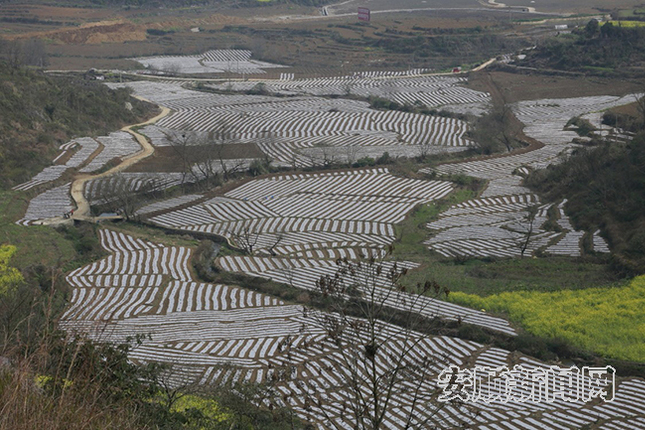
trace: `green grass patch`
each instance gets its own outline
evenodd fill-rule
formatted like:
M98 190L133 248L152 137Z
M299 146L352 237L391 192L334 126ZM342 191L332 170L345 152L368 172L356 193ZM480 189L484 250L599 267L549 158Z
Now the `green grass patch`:
M11 265L22 271L33 266L60 267L66 270L71 270L97 258L102 254L93 226L89 225L83 225L76 227L55 228L48 226L33 226L27 227L15 224L16 221L22 218L28 204L28 197L23 193L8 191L0 191L0 245L8 244L16 246L16 251L11 260Z
M26 227L15 224L23 215L27 206L27 199L23 194L7 191L0 193L0 244L10 244L16 246L16 254L12 257L11 264L21 270L27 267L40 264L52 266L71 261L78 256L72 242L65 238L65 234L51 227L43 226Z
M611 22L616 26L631 28L636 27L645 27L645 21L622 20L621 20L617 21L609 21Z
M438 215L452 205L457 204L476 197L476 191L464 188L459 188L447 197L438 201L422 205L418 205L402 224L398 225L395 232L398 239L396 240L393 256L400 259L409 259L413 261L425 261L431 253L423 242L428 237L429 231L426 227L427 223L437 219Z
M612 358L642 362L645 362L645 312L645 276L640 276L625 285L612 288L593 288L547 292L528 291L506 292L485 297L454 291L450 296L450 300L456 303L489 311L507 313L511 319L518 322L529 332L547 338L563 338L578 346Z
M464 261L449 261L432 255L426 259L418 269L408 272L403 281L408 286L431 279L453 292L457 291L482 296L487 296L508 291L538 291L547 292L565 289L585 289L591 285L608 287L614 285L619 278L610 268L608 262L593 259L583 260L564 257L535 258L488 260L472 259Z
M434 280L451 291L455 291L486 296L507 291L556 291L564 289L582 289L591 286L611 286L621 278L610 269L608 257L571 258L563 257L509 259L476 259L450 260L430 251L423 242L432 234L426 227L427 223L437 219L440 214L451 206L476 197L477 191L482 184L472 183L472 178L464 177L456 177L452 180L461 186L446 198L436 202L417 206L401 225L396 227L397 240L394 245L393 258L420 263L420 267L409 272L402 280L408 287L430 280Z

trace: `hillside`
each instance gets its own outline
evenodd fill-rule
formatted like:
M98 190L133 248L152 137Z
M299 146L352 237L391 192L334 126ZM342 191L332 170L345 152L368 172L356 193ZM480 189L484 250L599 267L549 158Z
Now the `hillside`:
M645 428L644 278L624 279L645 271L645 135L642 131L637 79L581 76L583 70L609 74L638 62L643 53L612 46L640 37L595 24L546 42L527 53L526 64L547 70L543 74L513 66L513 52L530 45L505 12L457 11L385 14L384 5L403 7L422 0L372 0L373 22L358 24L353 16L324 16L293 22L294 10L278 22L264 20L274 7L241 8L258 0L237 0L238 14L227 19L205 17L204 8L176 7L173 18L142 9L197 4L234 5L232 0L62 0L128 13L127 22L101 19L115 40L90 37L96 27L73 26L59 32L70 40L48 39L41 44L55 60L53 75L8 64L0 69L0 406L0 429L281 429L624 428ZM579 395L575 400L536 386L526 398L527 383L562 365L604 369L616 380L578 373ZM491 373L467 399L445 399L459 370L485 368ZM138 71L102 81L74 69L116 70L135 56L142 60ZM495 369L519 369L534 369L519 385L507 387ZM325 0L263 0L261 4L316 4ZM125 42L126 26L143 37ZM600 122L611 143L596 135ZM601 389L609 387L616 398L606 399ZM21 64L44 65L22 57Z
M0 63L0 157L0 187L6 188L26 180L50 163L58 146L73 137L92 136L114 130L150 115L152 106L131 98L127 89L111 90L98 82L77 78L47 76L38 71L21 68L17 69Z
M645 133L640 133L631 142L623 144L606 142L594 148L578 150L564 163L550 166L546 169L537 171L529 176L527 183L546 195L548 200L555 201L565 198L568 200L564 208L576 227L592 232L600 228L609 241L616 254L615 261L617 268L630 272L645 273L645 196L642 192L645 188Z
M575 30L569 34L562 34L557 37L544 39L527 57L520 65L525 66L608 75L615 75L640 76L645 65L645 27L623 27L618 24L607 22L601 25L595 20L591 20L586 26Z

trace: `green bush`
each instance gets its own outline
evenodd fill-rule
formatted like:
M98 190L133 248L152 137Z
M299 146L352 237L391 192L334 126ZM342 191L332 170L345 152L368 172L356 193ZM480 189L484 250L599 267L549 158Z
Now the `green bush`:
M373 159L375 158L368 157L364 157L359 159L354 163L353 162L352 167L359 168L363 167L374 166L377 162Z

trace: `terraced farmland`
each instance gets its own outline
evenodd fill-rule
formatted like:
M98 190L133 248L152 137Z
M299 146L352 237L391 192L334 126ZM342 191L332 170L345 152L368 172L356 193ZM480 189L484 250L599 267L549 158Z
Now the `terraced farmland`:
M264 81L265 88L273 94L291 95L340 96L351 94L366 97L374 96L390 100L403 105L419 105L462 113L480 114L486 111L490 103L490 96L486 93L473 90L464 85L468 82L464 77L450 76L421 76L427 71L421 70L413 70L408 72L390 73L359 73L349 76L307 79L293 79L277 81ZM235 82L230 85L231 89L244 91L251 89L254 83ZM223 90L228 89L230 84L219 84L211 87Z
M53 162L68 156L70 157L65 164L55 165L46 168L28 182L14 186L15 190L24 191L57 180L69 169L77 169L81 172L90 173L101 169L109 162L115 159L131 156L141 150L140 146L129 133L118 131L105 136L94 138L86 137L75 139L60 146L61 153Z
M109 176L92 179L86 182L83 193L86 199L94 204L102 204L118 196L118 193L128 193L142 191L158 191L182 184L183 181L189 182L194 181L194 178L185 178L183 174L179 173L121 173L117 176Z
M460 120L394 111L379 111L371 109L366 102L340 98L330 99L305 95L292 97L253 96L197 92L185 89L176 84L144 82L126 84L133 88L136 94L175 110L174 114L143 130L152 140L153 144L161 146L170 144L169 137L181 129L204 134L211 132L220 134L225 131L227 143L255 142L277 165L294 166L309 166L326 164L331 160L352 162L362 157L369 156L377 157L388 151L391 155L418 156L422 148L425 153L461 151L475 144L466 138L467 124ZM122 84L110 84L114 87Z
M96 140L102 145L103 150L98 154L85 166L79 171L84 172L94 172L101 169L109 162L114 159L127 157L132 155L141 150L141 146L135 140L132 135L126 132L114 132L107 136L98 137Z
M380 249L394 241L394 224L399 223L415 205L435 200L445 196L453 189L449 182L423 181L396 177L384 169L364 169L351 171L315 174L281 175L265 179L253 180L226 193L224 197L205 201L187 208L155 216L150 219L153 223L163 226L224 236L237 246L245 248L253 241L253 252L268 255L288 255L313 249L366 248Z
M526 219L528 207L537 204L538 200L537 196L530 194L470 200L453 206L442 214L439 220L427 224L427 228L437 232L425 242L432 249L444 256L451 257L466 255L476 257L518 257L522 255L522 249L526 246L525 251L528 256L537 249L545 246L560 234L541 230L537 227L545 223L547 206L542 206L535 217L534 224L537 228L529 234L530 225ZM526 243L528 235L528 246Z
M223 269L233 272L240 272L253 276L258 276L300 288L311 290L316 290L316 281L325 276L333 277L338 269L334 259L276 258L264 257L220 257L216 261ZM428 318L440 318L472 324L514 335L515 331L505 320L487 315L483 312L476 311L439 300L423 297L416 299L411 295L403 293L394 297L390 297L390 292L387 288L388 284L385 275L376 279L377 287L374 293L374 300L395 309L405 311L411 308L416 312ZM397 262L397 267L411 269L417 267L417 264L406 262ZM358 276L356 280L357 285L367 285L369 281ZM392 268L393 263L384 263L384 273ZM358 287L360 291L366 294L369 292ZM408 300L400 300L403 295ZM406 306L400 305L406 302Z
M350 399L344 369L338 366L339 354L314 322L317 315L271 297L232 286L199 283L192 278L188 262L192 251L183 247L157 244L110 230L100 230L101 245L110 253L108 257L71 272L66 279L73 286L70 305L60 324L71 333L82 332L100 340L119 341L135 334L148 334L152 337L132 352L131 359L137 362L157 361L169 364L172 370L171 383L179 385L188 383L217 384L227 381L260 381L285 364L294 365L295 379L278 382L276 388L283 400L304 419L309 420L318 428L329 428L332 421L343 428L354 418L350 410L341 406ZM495 401L491 403L477 402L467 407L450 403L438 408L436 403L411 404L413 385L428 396L436 392L436 376L450 364L466 368L473 364L495 366L521 364L527 369L548 367L534 359L500 349L445 336L401 338L394 326L382 324L379 329L384 358L410 347L410 359L431 359L426 378L396 386L385 419L386 428L401 428L411 408L416 421L447 429L467 422L472 428L533 429L575 428L599 422L602 428L644 428L645 382L635 378L618 378L614 402L568 403L563 401L532 403ZM310 404L315 389L316 396L328 404L324 415ZM386 372L389 365L379 360L376 364L377 372ZM245 256L247 264L260 264L260 259ZM512 390L518 395L528 395L519 385Z
M286 67L280 65L263 62L251 59L252 53L247 50L210 50L201 55L183 56L169 56L143 57L133 58L133 60L138 62L146 68L148 73L175 74L175 73L188 74L211 74L215 73L254 74L263 74L267 72L263 69L279 68Z
M426 242L429 248L445 256L507 257L520 255L520 245L526 236L528 209L530 205L541 205L536 196L529 196L531 191L521 185L522 177L529 169L540 169L559 162L562 156L578 146L571 141L579 136L574 132L564 130L567 123L574 116L598 116L597 111L632 102L634 95L621 97L611 96L584 97L565 99L549 99L516 103L512 108L519 120L525 124L524 133L546 145L541 148L527 153L476 161L443 165L436 168L438 172L447 174L462 173L489 181L488 187L482 194L483 199L469 201L453 207L441 215L439 220L428 225L436 233ZM565 234L556 234L539 229L545 220L541 215L536 218L535 225L527 251L527 255L540 248L550 254L577 256L581 255L581 242L584 232L575 232L560 206L558 222ZM608 248L601 238L597 240L600 253ZM547 208L542 206L542 214Z
M15 223L22 225L28 225L36 223L41 220L60 217L69 212L74 208L70 194L70 183L51 189L42 193L30 200L28 207L25 214L22 219Z

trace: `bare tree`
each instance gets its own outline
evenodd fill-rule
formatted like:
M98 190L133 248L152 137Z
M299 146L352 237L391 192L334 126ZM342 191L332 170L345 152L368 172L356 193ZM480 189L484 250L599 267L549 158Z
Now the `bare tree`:
M310 161L313 166L320 166L324 168L327 168L337 162L336 157L336 149L332 147L328 146L324 143L320 143L311 148L307 152Z
M254 252L254 248L257 243L259 239L260 234L256 231L247 225L246 225L237 231L232 231L228 233L233 238L234 242L248 254L253 256Z
M225 150L227 146L234 143L234 139L226 124L224 123L220 123L216 132L209 135L209 142L210 148L209 152L214 154L213 160L214 158L218 161L224 181L228 181L231 175L244 170L246 165L244 161L240 159L229 159L225 158Z
M533 234L535 225L536 217L539 211L539 206L536 204L527 207L526 210L527 213L524 217L524 222L525 228L524 233L524 237L520 244L521 257L524 257L525 252L528 247Z
M179 63L175 62L167 62L163 64L162 69L163 72L171 76L175 76L179 75L181 71L181 67Z
M345 147L346 164L350 166L354 164L357 160L359 151L359 147L355 145L349 145Z
M29 39L24 42L22 47L24 63L29 66L44 67L48 65L48 62L45 44L39 39Z
M24 61L25 58L23 46L23 42L18 40L12 41L3 41L0 45L0 52L5 61L12 71L19 68L25 64Z
M636 101L637 109L640 115L641 119L641 127L645 129L645 84L644 82L642 86L643 92L643 93L638 95L638 94L633 97L637 100Z
M192 166L193 156L191 153L191 147L195 145L196 135L192 132L182 130L169 135L168 136L168 142L179 160L180 166L180 171L182 175L181 184L184 188L187 181L188 176L193 174Z
M362 430L374 430L388 428L388 417L396 409L400 419L398 423L403 429L426 428L442 406L436 402L437 390L430 380L447 358L427 349L429 338L425 333L429 320L423 316L428 296L448 295L448 291L432 281L417 285L412 294L399 281L408 270L379 257L370 256L356 263L343 259L337 260L338 269L335 274L322 276L316 283L316 290L329 305L329 312L304 309L304 319L311 322L302 329L324 334L324 342L316 348L325 351L326 362L330 363L327 370L336 376L336 386L297 376L293 382L295 396L303 397L304 409L311 411L314 416L324 417L326 428L352 428ZM337 394L329 397L329 391Z
M280 232L282 233L278 233L275 237L275 239L273 242L268 248L269 253L273 256L277 256L275 249L283 240L284 238L284 233Z
M179 162L179 168L182 174L182 186L189 182L200 183L206 187L230 180L231 176L246 169L248 164L246 159L235 159L227 157L227 148L235 142L226 125L222 123L216 130L208 133L200 133L184 130L168 135L168 140Z
M513 133L513 113L510 105L504 101L500 104L494 104L489 113L477 119L471 132L471 135L478 144L483 153L488 154L500 151L503 147L509 152L513 150L516 140Z
M540 205L528 203L523 211L523 215L519 218L513 218L509 219L510 223L504 226L512 237L520 251L520 256L523 257L529 247L531 240L534 236L536 228L537 215L539 214Z
M431 154L433 145L431 140L426 140L418 145L417 150L417 157L422 161L426 160L427 157Z
M159 178L152 175L142 178L135 182L122 173L117 173L103 181L95 195L92 196L92 203L98 204L103 206L109 210L123 216L127 221L136 218L136 211L145 204L144 195L156 192L161 189Z

